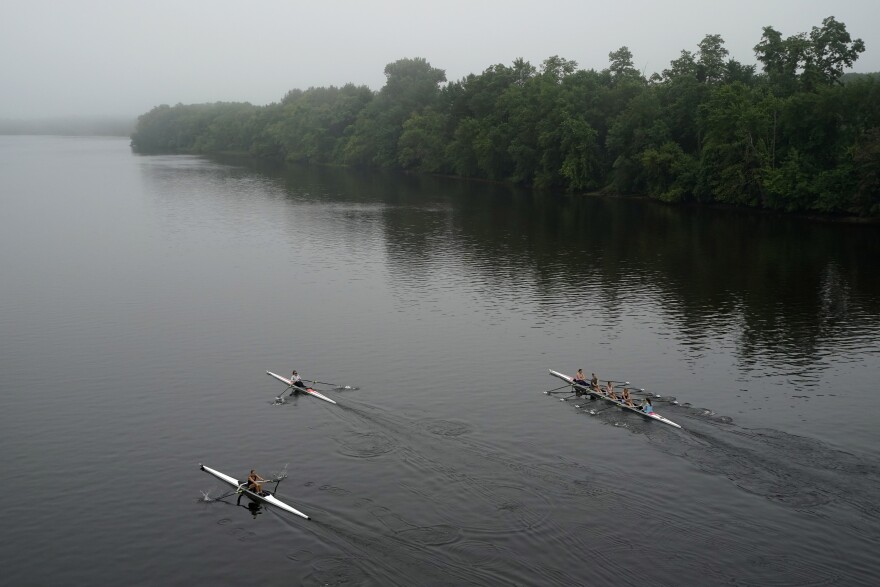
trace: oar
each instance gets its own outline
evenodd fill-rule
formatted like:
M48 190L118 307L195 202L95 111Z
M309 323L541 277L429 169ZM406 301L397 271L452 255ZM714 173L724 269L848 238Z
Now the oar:
M295 390L304 391L307 389L305 387L301 387L293 385L294 384L289 384L281 394L275 398L277 402L279 400L283 401L283 396L287 391L292 390L297 391Z
M573 397L577 396L577 390L582 387L572 382L567 383L569 384L543 392L548 395L551 395L559 390L566 388L570 388L569 392L572 394L564 398L558 398L564 402Z
M315 384L329 385L337 389L352 390L356 390L360 388L347 385L341 385L333 383L314 380L311 381Z
M650 396L654 398L660 398L660 395L646 390L645 388L629 387L631 394L634 393L645 394ZM605 380L612 382L614 388L624 386L630 386L631 384L625 381ZM604 386L599 386L604 396L606 387Z
M606 395L608 394L592 391L590 396L591 400L594 395L598 395L602 399L612 403L609 406L600 410L594 410L596 409L589 410L592 415L594 415L602 411L604 411L614 406L625 406L625 403L619 398L611 398ZM575 407L580 408L586 408L586 405L582 405L576 404Z
M647 395L653 398L661 398L662 396L653 392L647 391L645 388L629 387L630 393L633 394L642 394ZM622 381L609 380L614 384L618 384L613 386L614 388L622 386L628 386L632 385L628 382ZM605 395L605 386L600 386L603 395Z
M641 394L647 395L653 398L660 398L663 397L659 394L649 391L644 388L630 387L630 393ZM626 386L631 384L628 382L616 382L612 379L612 383L618 383L622 384ZM618 385L614 387L619 387Z
M219 501L236 494L240 491L236 490L227 493L216 498L210 498L207 493L203 492L204 500L207 502Z
M646 389L642 388L630 388L630 393L635 393L644 394L654 398L660 398L661 396L660 395L653 392L647 391Z
M549 395L555 393L564 388L566 388L571 387L568 385L563 385L563 386L549 390L542 392L545 394Z
M592 393L597 393L591 389L585 389L583 385L571 383L570 386L574 392L570 395L564 398L560 398L560 401L566 401L574 397L588 396Z

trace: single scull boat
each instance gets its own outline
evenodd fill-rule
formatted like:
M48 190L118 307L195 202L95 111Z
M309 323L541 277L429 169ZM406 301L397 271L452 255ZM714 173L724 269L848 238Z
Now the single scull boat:
M310 388L304 388L293 386L291 380L277 374L267 371L266 373L271 376L286 384L294 390L299 390L319 398L330 403L334 404L338 403L333 400L325 396L317 391Z
M311 519L308 515L279 500L269 492L264 490L260 495L254 491L247 489L247 482L242 482L234 478L223 473L200 464L199 466L201 470L210 474L224 482L236 488L254 502L263 502L307 519Z
M683 428L678 424L661 416L655 412L647 413L637 407L628 406L624 403L615 400L586 386L575 383L573 378L569 376L550 369L549 372L552 376L558 377L569 384L574 388L586 393L593 397L601 399L615 404L621 408L627 410L637 413L644 417L664 423L680 429Z

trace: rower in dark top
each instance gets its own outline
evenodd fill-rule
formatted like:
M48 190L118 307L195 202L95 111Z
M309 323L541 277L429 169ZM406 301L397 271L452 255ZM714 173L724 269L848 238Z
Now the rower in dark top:
M293 395L296 391L301 390L305 390L306 388L305 384L302 381L296 370L293 370L290 378L291 384L289 385L293 388L291 391L290 395Z
M258 494L262 496L262 487L260 482L267 481L261 477L252 469L249 474L247 480L247 489L253 491Z

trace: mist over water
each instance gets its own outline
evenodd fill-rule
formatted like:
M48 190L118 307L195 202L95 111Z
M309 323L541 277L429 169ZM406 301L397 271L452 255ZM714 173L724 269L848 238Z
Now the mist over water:
M246 581L314 585L665 585L866 585L878 583L878 395L873 391L880 346L880 241L876 227L821 223L747 212L669 207L638 201L542 194L455 180L308 168L274 169L231 159L132 155L125 139L0 137L0 442L0 466L27 487L6 501L6 527L15 531L0 560L10 583L229 584ZM541 392L559 387L547 368L571 374L578 368L657 393L656 410L684 427L681 431L593 401L562 402ZM277 496L313 517L311 523L273 509L238 507L234 499L204 503L202 493L219 496L228 490L197 469L200 462L241 479L253 467L264 476L289 466ZM295 369L306 378L360 387L346 392L315 384L339 406L296 395L275 406L282 387L264 373Z

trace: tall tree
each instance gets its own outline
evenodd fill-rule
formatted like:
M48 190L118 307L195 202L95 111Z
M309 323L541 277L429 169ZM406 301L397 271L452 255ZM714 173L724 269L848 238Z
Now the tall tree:
M669 69L664 69L662 73L661 79L667 81L678 77L691 76L696 77L697 73L697 65L695 55L691 52L686 50L682 50L679 58L671 61Z
M844 24L831 17L823 20L821 27L814 27L809 35L801 33L783 39L781 33L770 27L765 27L761 41L754 48L758 60L763 64L763 69L779 94L790 94L799 88L810 91L824 85L839 83L845 68L851 67L865 49L862 39L852 39Z
M860 39L853 40L842 22L837 21L833 16L823 20L821 27L813 27L809 35L809 47L805 59L803 75L808 89L825 84L839 83L845 68L851 67L865 49L864 42Z
M401 59L385 66L384 72L386 79L386 84L380 91L381 98L398 106L408 113L413 112L421 108L432 105L439 92L439 84L446 81L445 71L433 67L423 58L413 58L411 59Z
M627 46L622 46L617 50L609 53L609 70L614 81L631 80L638 80L642 77L639 71L634 67L633 60L633 56L630 50Z
M375 165L385 167L396 167L400 162L397 151L404 123L412 114L435 105L440 93L439 84L446 80L445 71L432 67L424 58L399 59L385 66L386 83L375 98L362 112L353 128L353 132L344 150L345 162L357 165Z
M701 82L710 83L716 83L722 80L725 69L725 59L730 52L724 46L724 41L720 35L715 34L713 35L706 35L702 41L698 44L699 50L697 64L697 77Z

